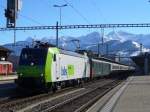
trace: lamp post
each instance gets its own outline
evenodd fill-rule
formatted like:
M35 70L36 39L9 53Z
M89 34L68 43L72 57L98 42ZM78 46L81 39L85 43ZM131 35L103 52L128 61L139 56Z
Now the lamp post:
M59 8L59 13L60 23L60 27L61 25L61 20L62 16L61 18L62 14L62 8L68 6L67 4L62 4L64 5L53 5L53 7L55 7Z
M141 44L140 42L140 54L142 54L143 46L142 42Z

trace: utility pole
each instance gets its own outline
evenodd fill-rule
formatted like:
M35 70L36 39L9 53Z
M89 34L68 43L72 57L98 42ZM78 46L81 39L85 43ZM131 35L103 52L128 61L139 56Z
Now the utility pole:
M101 39L102 47L102 53L105 54L103 53L104 49L103 51L104 47L103 49L104 39L104 28L101 28L101 37L102 41Z
M102 46L104 43L104 28L101 28L101 31L102 35L101 33L102 37Z
M119 55L119 62L121 62L120 52Z
M107 47L109 47L107 43L106 46L106 54L108 57L109 48Z
M98 50L97 48L98 52L98 57L100 54L100 43L98 43Z
M59 43L58 32L59 34L58 29L58 20L56 23L56 46L58 49L59 45Z
M16 30L14 28L14 46L16 46Z
M140 55L142 53L142 49L143 49L142 43L140 43Z

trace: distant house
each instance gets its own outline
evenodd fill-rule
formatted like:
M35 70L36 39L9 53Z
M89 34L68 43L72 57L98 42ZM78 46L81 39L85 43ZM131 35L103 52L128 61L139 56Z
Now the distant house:
M0 46L0 61L6 61L7 60L9 55L11 52L12 51L2 46Z

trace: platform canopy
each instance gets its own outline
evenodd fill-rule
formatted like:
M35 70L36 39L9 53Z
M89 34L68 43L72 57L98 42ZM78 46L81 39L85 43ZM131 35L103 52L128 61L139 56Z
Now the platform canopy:
M9 55L12 51L2 46L0 46L0 61L4 60L8 60L7 59Z

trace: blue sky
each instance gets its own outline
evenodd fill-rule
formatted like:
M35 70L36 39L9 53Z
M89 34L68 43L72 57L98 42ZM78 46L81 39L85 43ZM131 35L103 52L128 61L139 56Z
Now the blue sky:
M63 8L62 11L62 23L63 25L70 24L99 24L104 23L102 24L109 23L150 23L150 3L146 0L22 0L23 2L22 10L19 13L19 15L17 21L17 26L24 26L45 25L55 25L55 24L58 19L59 22L59 12L58 8L54 8L53 5L56 4L60 5L66 3L66 1L74 7L74 10L72 7L68 6ZM21 40L25 40L28 37L34 37L38 39L45 37L55 36L55 31L53 30L47 30L45 31L18 31L17 34L17 41ZM74 30L61 30L59 34L59 36L79 36L84 35L90 32L97 31L102 31L99 29L78 29ZM105 34L113 30L121 30L129 32L139 34L137 33L141 33L145 34L150 33L150 28L124 28L120 29L105 29ZM8 32L0 32L0 44L3 44L13 42L13 33L12 31ZM6 6L6 0L0 0L0 27L6 27L6 20L4 16L4 9Z

